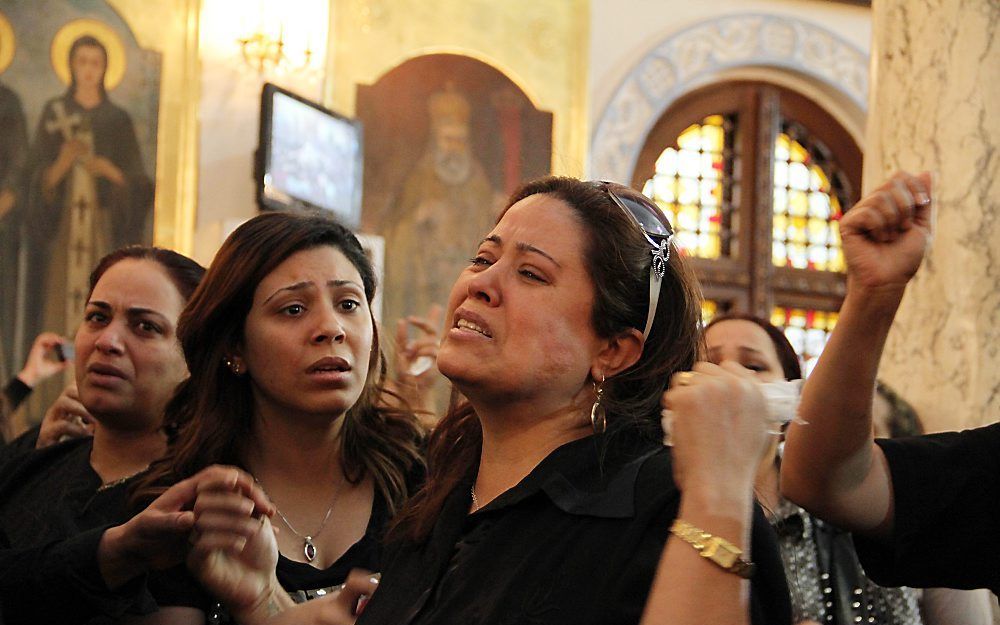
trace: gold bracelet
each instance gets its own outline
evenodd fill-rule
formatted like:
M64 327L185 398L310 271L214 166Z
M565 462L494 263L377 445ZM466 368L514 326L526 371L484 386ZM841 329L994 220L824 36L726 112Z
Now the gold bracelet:
M725 570L748 580L752 575L754 570L754 564L748 560L742 557L742 551L730 542L706 532L695 526L677 518L669 531L682 540L688 543L698 550L701 556L713 562Z

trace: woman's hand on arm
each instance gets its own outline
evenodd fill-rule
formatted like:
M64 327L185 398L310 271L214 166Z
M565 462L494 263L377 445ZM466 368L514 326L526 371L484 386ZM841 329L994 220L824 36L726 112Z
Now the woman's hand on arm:
M764 400L749 371L731 362L718 366L709 363L696 363L694 371L677 374L662 401L664 408L670 411L674 475L682 496L678 519L729 542L749 558L753 507L753 481L758 466L770 443ZM746 580L702 556L698 550L672 534L666 544L643 615L642 624L692 625L713 622L739 625L749 622L749 585Z
M884 344L907 284L918 269L931 241L933 221L930 176L927 172L916 176L900 172L848 211L839 224L848 268L847 293L837 324L815 368L805 385L799 412L806 424L793 424L789 429L781 472L782 494L824 519L851 531L888 532L892 524L892 491L890 475L882 452L873 444L871 414L876 373Z
M294 605L277 580L276 571L278 552L274 529L267 514L262 513L254 500L238 488L216 488L199 492L194 508L195 524L191 540L193 546L187 557L187 566L203 586L216 598L221 601L239 622L246 625L262 622Z
M231 489L237 488L250 496L261 511L267 514L273 514L273 507L249 475L233 467L212 466L172 486L156 499L145 509L124 524L106 530L99 543L97 556L100 572L108 588L112 590L151 570L165 569L182 562L189 545L189 536L195 522L195 515L192 509L198 494L204 490Z

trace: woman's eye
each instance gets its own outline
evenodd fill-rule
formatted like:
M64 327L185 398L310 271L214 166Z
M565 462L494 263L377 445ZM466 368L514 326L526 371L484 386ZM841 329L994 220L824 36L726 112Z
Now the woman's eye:
M300 304L291 304L281 309L281 312L289 316L300 316L305 310L304 306Z
M355 300L345 300L340 302L340 306L343 310L348 311L352 311L357 310L360 306L360 302Z
M141 332L145 333L154 334L162 334L162 330L157 324L147 321L138 321L137 326Z
M106 322L107 318L105 314L101 312L96 311L92 311L85 314L84 320L89 323L93 323L97 324Z
M481 255L479 255L469 260L470 264L474 266L480 266L485 267L490 265L493 263L489 259Z
M533 271L529 269L520 270L521 275L533 281L545 283L547 281L541 276Z
M744 365L745 368L757 373L764 372L768 371L768 367L758 364L751 363Z

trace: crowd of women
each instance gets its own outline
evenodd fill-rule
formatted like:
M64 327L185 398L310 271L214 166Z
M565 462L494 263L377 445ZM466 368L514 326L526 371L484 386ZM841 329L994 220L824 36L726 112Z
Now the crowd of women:
M561 178L534 180L515 193L492 230L468 245L474 255L451 289L436 364L453 386L452 403L440 420L417 419L404 385L388 383L382 336L370 308L377 287L373 267L351 232L323 216L263 213L229 236L207 271L175 252L129 247L104 257L91 276L86 312L75 340L76 400L93 420L93 436L6 456L0 476L0 600L5 623L358 623L370 625L497 623L920 623L914 592L899 585L997 589L997 428L873 444L871 407L881 347L907 283L918 269L932 235L928 177L898 174L846 213L840 225L848 271L848 294L829 345L803 389L801 405L778 454L781 431L762 385L801 377L796 356L778 329L750 316L723 317L702 330L699 288L662 212L641 194L618 184ZM427 355L428 338L416 349L400 350L401 364ZM663 445L663 422L669 421L670 447Z

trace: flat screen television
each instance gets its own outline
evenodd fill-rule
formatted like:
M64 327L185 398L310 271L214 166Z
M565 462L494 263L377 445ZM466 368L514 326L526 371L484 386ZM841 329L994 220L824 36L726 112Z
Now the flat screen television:
M356 229L360 225L363 157L363 136L361 122L341 115L271 83L265 83L262 93L259 145L256 176L258 201L262 210L279 210L298 208L328 211L349 228Z

